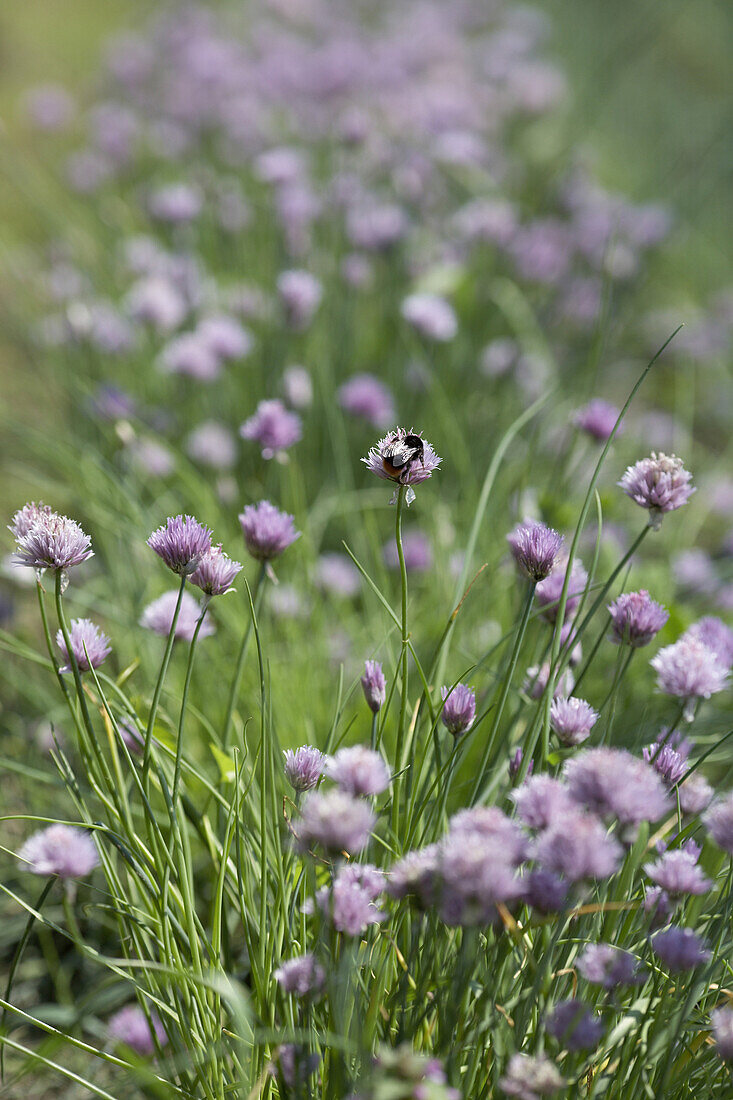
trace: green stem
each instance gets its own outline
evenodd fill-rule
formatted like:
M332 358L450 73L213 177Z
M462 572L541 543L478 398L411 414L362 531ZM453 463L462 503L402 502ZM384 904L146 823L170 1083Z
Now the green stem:
M208 608L209 598L205 597L203 603L201 613L198 619L190 645L180 710L177 735L176 751L172 795L172 803L175 809L177 801L181 775L183 736L185 716L189 689L192 675L196 645L203 622Z
M250 614L241 642L234 676L232 682L229 697L221 744L222 751L227 751L233 722L233 715L237 703L246 656L253 629L253 619ZM253 602L255 614L259 614L264 587L263 583L266 572L267 564L262 561L254 586Z
M409 642L407 604L408 591L407 584L407 573L402 541L402 516L406 487L400 484L398 494L395 530L395 536L400 570L401 586L401 697L394 766L397 773L402 771L408 692L408 646ZM399 810L400 792L402 784L402 776L398 774L393 783L392 822L393 832L397 832Z
M143 755L143 783L146 788L149 774L151 746L154 727L161 694L171 655L186 582L185 573L181 578L177 601L170 629L162 662L155 687L147 724Z

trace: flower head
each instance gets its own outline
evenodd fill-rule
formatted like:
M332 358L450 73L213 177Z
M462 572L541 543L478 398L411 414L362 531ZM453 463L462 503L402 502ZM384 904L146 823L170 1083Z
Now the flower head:
M551 704L550 717L551 726L561 743L567 746L577 746L587 739L599 716L592 706L584 700L573 697L556 697Z
M667 610L660 604L653 601L646 590L636 592L624 593L608 606L612 621L612 641L616 644L626 644L636 648L646 646L666 623L669 617Z
M725 1006L712 1011L710 1017L715 1043L715 1048L720 1058L727 1062L733 1061L733 1008Z
M14 514L12 521L8 528L17 539L27 535L33 524L44 518L48 518L54 514L51 507L40 502L28 502Z
M316 787L323 773L326 757L319 749L309 745L304 745L295 750L284 750L284 770L286 778L296 792L300 793Z
M548 828L556 818L560 817L575 808L565 786L561 781L546 774L539 774L530 778L510 794L517 808L518 815L529 828L540 830Z
M699 895L708 891L712 883L704 874L697 862L698 853L683 847L665 852L657 862L645 865L644 870L654 883L662 888L672 898L687 895Z
M77 619L71 621L69 633L72 652L78 668L81 673L100 666L111 651L110 640L108 636L102 632L98 626L88 619ZM56 641L67 665L61 671L71 671L71 663L63 632L59 630L56 636Z
M168 1041L168 1036L158 1016L153 1010L150 1014L150 1024L143 1009L137 1005L127 1005L110 1018L108 1025L109 1036L114 1040L123 1043L141 1056L148 1057L155 1053L155 1043L151 1030L151 1025L159 1046L165 1046Z
M619 410L612 404L602 399L594 399L575 413L574 422L577 427L584 431L597 442L606 442L611 435L619 416ZM620 426L617 435L621 432Z
M211 530L189 515L179 515L169 519L148 538L147 543L161 558L168 567L176 574L189 576L194 573L203 557L211 547Z
M567 571L567 562L558 564L565 567L555 572L537 585L536 596L538 606L542 609L544 616L549 622L554 623L558 617L560 601ZM573 615L577 608L588 580L588 576L581 562L575 559L571 568L565 607L565 619Z
M170 632L172 626L179 593L174 590L163 594L145 607L140 619L140 625L165 638ZM180 606L179 616L176 623L175 638L179 640L191 641L203 609L193 596L184 591ZM199 639L212 635L216 630L207 611L199 632Z
M609 878L616 870L622 857L622 849L616 838L608 834L604 825L593 815L571 810L564 814L554 817L548 828L539 835L534 847L534 856L543 869L553 871L573 883L588 878Z
M362 460L370 471L385 480L408 486L406 501L409 505L414 498L413 485L421 483L431 477L433 472L440 466L441 460L430 443L414 433L398 426L379 441Z
M224 470L229 469L233 466L236 459L236 444L233 436L229 429L214 419L203 422L188 435L186 442L186 452L192 460L214 469Z
M564 540L557 532L541 523L527 521L516 526L507 537L513 557L521 572L531 580L537 582L543 581L552 571Z
M212 381L218 377L221 371L221 360L208 342L195 332L186 332L175 337L164 347L159 359L159 367L164 373L190 377L203 382Z
M306 953L283 962L279 968L274 972L273 976L285 993L292 994L298 997L304 997L319 992L325 982L325 972L310 953Z
M620 985L631 985L637 980L636 973L637 961L631 954L607 943L588 944L577 962L577 967L582 976L589 982L610 989Z
M668 787L674 787L684 775L688 768L687 760L683 755L668 744L659 745L655 742L643 748L642 753L643 759L652 766L662 778Z
M465 830L452 828L440 844L438 891L438 902L441 919L449 925L466 927L484 925L497 919L496 903L512 903L522 896L525 886L496 836L473 829Z
M701 940L692 929L673 926L663 931L657 932L652 939L653 950L672 972L679 972L692 969L709 958L709 953Z
M255 504L246 506L239 518L247 549L254 558L261 561L270 561L278 556L300 537L300 532L296 530L293 516L280 511L266 499Z
M280 399L271 399L260 402L254 414L240 426L241 438L258 442L261 448L262 457L267 460L283 455L285 451L299 441L302 435L302 419L295 413L287 409Z
M288 324L297 331L302 331L308 326L320 303L322 295L322 287L320 281L309 272L301 270L291 270L282 273L277 280L277 290Z
M474 689L460 683L451 688L444 685L441 689L441 696L443 700L441 719L445 727L456 739L471 729L475 719L476 705L475 693Z
M426 909L435 904L438 892L438 876L440 860L438 844L433 844L421 849L409 852L391 867L386 888L389 895L398 900L408 897L422 909Z
M361 683L366 701L373 713L377 714L386 701L386 681L381 664L375 661L367 660L365 664L365 672L361 679Z
M25 842L17 853L21 869L30 871L35 874L46 876L55 875L63 879L81 877L90 873L99 864L99 854L93 837L83 829L59 823L50 826L31 835Z
M720 619L714 616L706 616L695 623L681 636L695 639L701 642L715 653L722 665L727 669L733 668L733 630Z
M705 815L703 821L714 841L724 850L733 855L733 791L728 794L715 801Z
M371 891L351 875L345 873L348 867L338 873L331 890L327 887L318 891L316 901L323 912L332 922L336 930L350 936L361 935L372 924L379 923L385 919L385 913L374 901Z
M521 1053L516 1053L511 1056L505 1074L499 1081L499 1087L507 1097L515 1097L519 1100L537 1100L552 1095L564 1086L565 1082L553 1062L543 1055L537 1057Z
M527 904L544 914L559 912L565 908L568 896L568 884L566 880L552 871L539 868L530 872L526 879L526 898Z
M726 687L728 671L716 653L697 638L683 635L677 642L661 649L650 662L657 674L657 685L662 692L690 702L700 698L708 698Z
M65 570L82 563L93 555L90 545L91 539L75 521L46 509L43 505L26 505L15 515L13 526L22 533L17 535L17 553L13 564L42 569Z
M448 342L454 338L458 329L457 318L451 305L443 298L437 295L426 293L416 293L406 297L401 306L402 317L422 336L438 342Z
M680 805L683 813L694 815L699 814L709 806L713 797L713 789L704 777L696 770L679 786L678 790Z
M649 511L649 524L655 530L659 529L664 514L677 509L686 504L695 489L690 484L692 476L684 467L682 461L674 455L652 452L651 456L638 461L635 465L628 467L618 484L635 503Z
M307 851L312 845L319 845L329 853L336 854L345 851L352 855L358 853L367 845L376 822L376 816L367 802L338 789L333 789L326 792L311 792L303 803L301 817L296 827L300 851Z
M358 745L341 749L333 756L327 758L324 769L327 776L336 782L340 790L354 796L371 796L381 794L390 784L390 772L383 758L379 753L364 746Z
M201 558L197 567L190 577L191 583L198 587L208 596L221 595L231 590L232 583L236 576L242 568L241 564L229 558L223 551L221 545L210 548Z
M670 810L672 803L660 777L648 764L623 750L602 747L585 751L565 763L564 772L570 796L593 812L603 816L615 817L624 825L635 825L643 821L656 821Z
M384 430L393 422L395 414L394 400L390 390L381 380L370 374L363 373L353 375L339 388L337 396L340 406L347 413L367 420L377 429Z
M591 1012L584 1003L576 999L569 999L557 1003L546 1022L546 1030L566 1048L571 1051L579 1051L595 1047L603 1034L603 1025L601 1020Z

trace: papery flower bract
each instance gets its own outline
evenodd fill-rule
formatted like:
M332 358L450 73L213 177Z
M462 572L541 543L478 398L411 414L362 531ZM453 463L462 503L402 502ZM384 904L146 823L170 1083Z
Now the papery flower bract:
M51 511L46 511L44 506L38 506L38 514L30 522L31 512L25 510L34 507L26 505L14 518L14 525L22 527L28 524L24 533L17 536L17 551L12 564L42 569L66 570L85 561L93 555L90 538L75 521Z
M593 399L585 406L577 411L574 417L574 424L593 438L596 442L606 442L611 435L619 415L619 410L612 404L602 399ZM615 437L621 434L621 427L620 425Z
M651 598L646 590L636 592L624 593L608 606L612 621L612 629L611 640L616 644L626 644L635 648L647 645L666 623L669 617L667 610Z
M302 435L302 427L301 418L295 413L287 409L279 399L262 400L252 416L241 425L240 432L242 438L258 442L261 448L262 457L267 460L283 455L285 451L299 441Z
M727 1005L718 1008L711 1012L710 1017L716 1052L722 1060L728 1062L733 1061L733 1008Z
M674 696L686 701L685 715L689 720L694 712L691 708L696 700L709 697L725 689L728 678L728 671L715 652L697 638L683 635L678 641L659 650L650 663L657 674L657 686L663 693Z
M316 787L324 770L326 758L321 751L311 745L304 745L294 750L284 750L284 771L286 778L296 792L300 793Z
M326 775L335 782L342 791L354 796L375 796L386 790L390 782L390 772L382 756L377 752L365 746L358 745L339 749L335 755L326 759L324 769Z
M379 430L384 430L394 421L395 413L393 396L387 386L375 376L365 373L352 375L338 390L337 397L341 408L348 413L366 420Z
M85 672L100 666L111 651L110 638L94 623L88 619L76 619L71 621L69 629L69 636L73 655L80 672ZM60 670L66 672L71 670L71 664L69 654L62 630L58 630L56 637L56 641L67 665Z
M672 898L685 895L699 895L708 891L713 883L706 877L697 862L697 853L681 848L665 852L657 862L643 865L646 874Z
M733 855L733 792L729 792L715 801L703 818L703 822L716 844L728 853Z
M273 972L273 976L285 993L292 994L298 997L304 997L317 993L322 989L325 982L325 972L310 953L306 953L282 962L279 968Z
M345 851L352 855L361 851L368 843L376 822L376 816L367 802L338 789L333 789L326 792L313 792L304 800L300 820L294 825L300 851L307 851L311 846L318 845L333 855Z
M210 548L201 558L196 569L190 576L191 583L202 590L208 596L222 595L231 590L232 583L242 568L241 564L229 558L223 551L221 545Z
M652 939L653 950L672 972L680 972L691 969L708 959L709 953L696 933L692 929L673 926L668 929L656 933Z
M520 1053L516 1053L511 1056L504 1076L499 1079L498 1085L505 1095L520 1100L541 1100L541 1098L551 1096L564 1086L565 1082L553 1062L543 1055L536 1056Z
M280 511L266 499L255 504L248 505L238 517L241 525L247 549L255 559L266 562L275 559L300 537L300 532L296 530L293 516Z
M618 484L635 503L649 511L649 525L655 530L659 530L664 514L677 509L686 504L695 489L690 484L692 476L684 467L678 456L652 452L651 456L638 461L635 465L628 467Z
M695 623L683 634L681 638L691 638L701 642L716 654L721 664L727 669L733 668L733 630L720 619L714 616L706 616Z
M365 664L365 672L361 679L361 683L367 704L374 714L378 713L386 701L386 681L381 664L375 661L367 660Z
M145 607L140 619L140 625L164 637L170 632L178 599L178 592L174 590L163 594ZM179 616L176 623L175 638L179 640L191 641L203 609L190 593L184 591L181 602ZM199 632L199 639L212 635L216 630L207 611Z
M575 805L570 797L564 784L557 779L545 774L539 774L528 779L511 793L511 798L515 803L519 816L529 828L541 830L548 828L557 817L575 809Z
M616 871L622 856L621 846L614 836L608 834L602 822L592 815L572 810L554 817L549 826L538 836L532 853L543 869L550 870L573 882L589 878L608 878Z
M590 983L599 985L606 989L611 989L617 986L634 984L638 979L636 958L626 951L607 943L588 944L576 964L579 973Z
M521 572L531 580L537 582L542 581L549 576L553 569L564 540L559 533L541 523L526 521L516 526L507 537L513 557Z
M441 714L441 720L448 731L456 739L471 729L475 719L476 701L474 689L459 683L452 688L445 686L441 687L441 696L443 703Z
M439 342L448 342L454 338L458 330L457 318L451 305L443 298L437 295L426 293L415 293L404 299L401 308L402 317L424 337Z
M82 877L90 873L99 864L99 854L95 841L91 835L83 829L60 823L50 826L33 834L26 840L17 853L20 868L38 875L47 876L55 875L62 879Z
M646 763L623 750L602 747L588 750L565 762L563 770L570 796L598 815L615 817L624 825L636 825L642 821L656 821L672 808L672 802L659 775Z
M537 585L535 592L537 603L542 610L544 617L553 624L557 619L559 611L559 603L563 590L567 568L567 562L557 562L559 568ZM573 563L569 579L565 609L565 621L573 615L577 608L588 580L588 575L581 562L576 559Z
M397 426L377 443L362 460L370 471L385 480L409 486L406 496L406 503L410 503L414 498L411 486L421 483L431 477L433 472L440 467L441 459L428 441L422 439L422 456L408 460L398 476L386 471L384 464L384 454L386 449L416 433Z
M178 515L168 519L164 525L154 531L146 542L175 574L190 576L196 569L203 556L211 547L211 530L189 515Z
M595 1047L603 1035L603 1022L592 1013L584 1003L576 999L569 999L557 1003L545 1024L547 1032L559 1041L560 1045L570 1051L586 1050Z
M587 739L599 716L592 706L584 700L574 697L556 697L552 702L550 712L550 720L551 726L561 743L567 746L577 746Z
M108 1023L108 1032L111 1039L124 1044L140 1056L149 1057L155 1053L155 1044L147 1018L142 1008L131 1004L121 1009L111 1017ZM150 1018L158 1043L163 1048L168 1042L167 1033L157 1014L151 1010Z

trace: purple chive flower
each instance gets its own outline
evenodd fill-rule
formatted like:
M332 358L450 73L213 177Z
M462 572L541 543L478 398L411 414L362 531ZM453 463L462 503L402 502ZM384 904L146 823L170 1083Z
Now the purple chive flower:
M407 296L400 307L402 316L422 337L439 342L449 342L456 336L458 329L457 318L451 305L443 298L437 295L426 293L418 293Z
M291 1043L283 1043L278 1049L276 1059L276 1066L271 1066L273 1074L279 1072L288 1088L292 1090L304 1082L318 1070L320 1059L318 1053L309 1053L303 1048Z
M386 889L388 894L396 900L409 898L420 908L425 910L435 904L438 894L438 877L440 861L439 847L436 843L422 849L409 852L392 866L389 872Z
M44 569L65 570L82 563L93 555L90 545L91 539L74 520L47 510L39 504L37 517L30 523L32 505L27 505L14 517L14 526L29 524L24 533L17 536L17 552L12 564Z
M8 528L17 539L27 535L33 525L40 520L50 518L54 514L51 507L42 503L29 502L16 512Z
M723 666L727 669L733 668L733 630L726 625L721 619L713 616L706 616L692 625L682 636L694 639L702 643L714 652Z
M708 831L718 846L730 854L733 854L733 791L716 800L705 815L703 821Z
M594 399L575 413L574 424L593 438L596 442L606 442L611 435L619 415L619 409L602 399ZM615 435L621 435L621 426Z
M390 390L381 380L368 373L360 373L353 376L338 389L337 397L341 408L351 415L365 419L377 429L384 430L394 421L395 415L394 400Z
M643 821L656 821L673 807L660 776L648 764L623 750L608 748L597 748L585 751L565 763L563 770L570 796L576 801L598 815L615 817L624 825L636 825Z
M588 983L599 985L606 989L611 989L617 986L634 984L637 980L637 960L628 952L606 943L589 944L577 961L577 969Z
M169 278L153 274L137 281L132 287L126 299L127 310L134 320L149 324L161 334L172 332L182 323L188 312L188 307L182 293Z
M566 562L559 562L560 569L538 584L536 590L536 598L538 606L542 609L544 617L552 624L556 621L559 609L559 603L564 585L567 568ZM588 575L581 562L577 560L573 561L568 587L565 610L565 619L570 618L576 610L588 580Z
M664 514L677 509L686 504L695 490L690 484L692 476L684 467L682 461L674 455L652 452L651 457L640 460L633 466L628 467L618 484L633 501L649 511L649 524L655 531L660 528Z
M210 420L202 423L188 435L186 442L186 452L192 460L214 469L223 470L229 469L234 465L236 458L236 445L234 437L228 429L216 421Z
M161 354L159 361L160 369L166 373L190 377L203 382L214 381L221 372L221 361L208 342L195 332L188 332L177 336L166 345Z
M429 538L425 533L416 529L404 532L402 540L406 570L411 573L420 573L429 571L432 566L432 550ZM399 559L395 541L391 540L383 547L383 559L388 568L395 570L399 568Z
M317 786L324 769L326 759L325 755L316 748L309 745L304 745L295 750L284 750L284 770L286 778L296 792L301 793L312 789Z
M320 303L322 295L322 286L318 279L309 272L301 270L291 270L282 273L277 280L277 290L288 324L297 331L303 331L310 323Z
M521 1053L516 1053L510 1057L505 1074L498 1082L500 1088L507 1097L515 1097L519 1100L535 1100L552 1095L564 1086L565 1082L553 1062L543 1055L537 1057Z
M624 593L608 606L612 621L612 631L611 640L616 644L627 644L635 648L642 647L648 644L667 622L669 614L663 606L652 599L646 589L636 592Z
M546 1030L564 1047L570 1051L578 1051L594 1048L603 1036L603 1025L601 1020L590 1011L584 1003L576 999L568 999L558 1003L546 1021Z
M98 668L102 664L111 651L110 640L108 636L102 632L98 626L88 619L77 619L71 621L69 632L72 652L80 673ZM65 672L71 671L71 663L63 632L59 630L56 636L56 641L67 665L60 671Z
M570 746L577 746L587 739L599 716L592 706L584 700L573 697L556 697L551 704L550 717L551 727L563 745Z
M315 845L321 845L328 853L337 854L344 851L354 855L366 847L376 823L376 816L367 802L338 789L333 789L326 792L314 792L309 794L302 807L301 818L297 825L298 846L302 852Z
M544 774L539 774L528 779L518 788L511 793L511 797L523 822L531 829L543 830L549 827L555 819L576 809L564 784L557 779Z
M249 332L234 318L221 313L204 318L197 326L196 333L199 338L210 347L215 355L224 360L237 359L242 359L252 350L253 339Z
M208 596L222 595L231 590L231 585L242 566L239 562L233 561L223 551L221 545L210 548L201 558L197 567L190 577L191 583L199 588Z
M296 413L289 411L278 398L260 402L253 416L243 423L240 428L242 438L258 442L261 448L262 457L267 460L284 455L285 451L299 441L302 435L301 419Z
M203 557L211 548L211 530L189 515L180 515L168 519L166 523L152 533L146 542L175 574L189 576L194 573Z
M158 221L174 224L179 224L192 221L200 214L203 203L202 196L198 189L182 182L163 185L153 191L148 200L148 209L152 217Z
M31 835L23 844L17 854L20 868L42 876L57 876L63 879L81 877L90 873L99 864L99 854L93 837L83 829L59 823L50 826Z
M728 672L716 653L697 638L683 635L677 642L661 649L650 662L657 674L657 686L663 693L674 696L686 701L685 716L690 720L694 713L694 702L701 698L706 698L725 689L728 678Z
M659 885L646 889L644 899L644 911L650 918L650 925L651 929L657 929L667 924L674 910L674 906L668 894Z
M699 853L685 848L666 851L656 863L644 865L645 872L654 883L659 886L672 898L688 895L699 895L707 892L713 883L705 876L697 861Z
M322 554L316 565L316 582L319 588L336 596L348 598L357 595L361 588L361 574L348 556L344 554L334 553Z
M576 811L569 811L563 815L557 815L535 843L534 856L543 869L552 871L573 882L589 878L608 878L615 872L622 858L622 847L614 837L608 834L604 825L594 816Z
M171 629L178 598L178 592L174 590L164 594L146 606L140 619L140 625L161 636L167 637ZM203 609L194 597L184 591L174 637L179 640L191 641ZM199 632L199 640L212 635L215 629L207 612Z
M426 481L440 465L441 459L428 441L422 440L421 452L414 444L414 440L422 437L397 426L377 443L362 460L370 471L380 478L410 486L405 498L408 505L415 498L411 486ZM390 469L384 466L386 460ZM399 466L395 466L395 461L399 461ZM401 451L399 444L404 445Z
M513 903L523 895L524 885L515 868L506 858L493 837L484 835L477 831L452 830L440 844L438 893L440 918L448 925L465 927L484 925L497 919L496 903Z
M678 788L680 807L683 813L694 815L702 813L711 803L714 793L713 789L704 777L697 771L691 774Z
M257 560L268 562L276 558L300 537L300 532L296 530L293 516L280 511L266 499L255 504L248 505L238 517L241 525L247 550Z
M275 970L273 976L285 993L294 995L298 997L305 997L319 992L325 984L325 972L310 953L306 953L283 962L279 968Z
M716 1052L722 1060L728 1062L733 1061L733 1008L726 1005L711 1012L710 1019L715 1042Z
M331 890L324 888L318 891L316 900L320 908L333 925L336 930L350 936L362 935L370 925L382 922L386 915L375 903L369 891L352 878L339 873Z
M543 524L531 521L526 521L516 526L507 537L514 560L522 573L534 582L542 581L549 576L553 569L564 540L557 532Z
M354 796L375 796L386 790L390 782L390 772L380 753L363 746L358 745L341 749L333 756L326 759L324 770L326 775L336 783L341 791Z
M667 744L660 745L655 742L643 748L642 753L643 759L655 769L669 788L676 785L688 770L688 764L685 756Z
M657 932L652 939L652 946L654 951L671 972L680 972L692 969L708 959L709 953L705 948L701 940L692 929L673 926L663 931Z
M303 409L308 407L312 404L313 396L313 386L310 374L306 368L296 364L285 369L282 379L282 388L288 404L297 409Z
M528 905L542 913L546 914L562 911L566 907L568 892L568 885L565 880L553 872L541 869L537 869L530 872L526 879L526 893L525 897Z
M456 739L468 731L472 726L475 720L476 702L474 689L460 683L451 688L445 685L441 689L441 696L443 703L441 718L445 727Z
M74 101L66 89L61 85L49 83L29 89L24 98L24 108L31 122L39 129L53 132L65 129L72 119L75 111Z
M501 853L501 858L510 865L517 866L526 858L528 850L528 839L518 824L496 807L481 806L460 811L450 818L448 834L450 838L472 834Z
M357 885L368 894L370 900L376 900L384 891L386 887L386 876L382 871L372 864L361 864L349 863L341 867L338 873L339 880Z
M510 758L509 763L509 777L512 782L516 781L520 771L524 756L522 747L518 747ZM527 772L527 779L531 776L534 768L534 760L530 760Z
M365 673L361 680L364 695L368 705L374 714L377 714L386 701L386 681L380 662L366 660L365 665Z
M529 666L522 684L522 691L532 699L537 700L543 695L549 681L550 671L550 662L545 662L540 666ZM573 689L574 683L573 677L570 670L565 669L554 689L554 697L569 695Z
M168 1035L156 1012L150 1011L150 1024L143 1009L137 1005L127 1005L109 1018L108 1029L110 1038L127 1046L140 1056L149 1057L155 1053L156 1047L151 1030L151 1024L158 1043L163 1048L168 1042Z

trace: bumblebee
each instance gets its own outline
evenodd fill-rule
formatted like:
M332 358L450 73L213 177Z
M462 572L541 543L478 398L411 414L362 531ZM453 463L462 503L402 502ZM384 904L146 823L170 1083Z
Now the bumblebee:
M402 484L407 483L413 464L419 461L424 466L424 445L421 437L414 434L407 434L402 437L395 435L388 440L381 453L383 469L389 478Z

